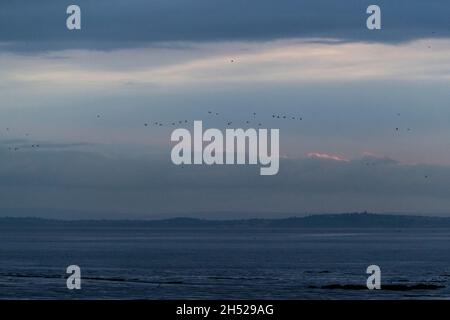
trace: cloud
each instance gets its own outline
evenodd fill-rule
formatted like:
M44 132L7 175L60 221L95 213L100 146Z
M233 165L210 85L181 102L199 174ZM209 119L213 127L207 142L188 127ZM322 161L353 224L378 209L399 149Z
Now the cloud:
M28 215L45 215L45 208L52 212L60 212L60 218L73 217L73 211L90 212L88 216L81 215L76 218L109 217L146 217L182 215L194 215L206 212L252 212L275 216L279 213L337 212L348 211L409 212L427 214L447 212L450 196L447 186L450 176L450 167L419 164L409 165L391 161L372 162L369 166L364 158L347 161L324 161L316 158L296 159L281 159L280 174L272 177L260 177L257 166L190 166L180 167L172 165L168 155L130 155L66 149L10 152L0 147L0 215L11 215L14 211L23 213L29 208Z
M269 42L262 45L251 43L207 43L193 46L189 49L132 49L109 52L87 51L65 51L58 54L65 58L54 60L51 54L25 57L16 55L4 54L0 63L0 81L6 85L13 86L41 87L45 85L73 90L101 88L117 88L130 87L136 90L146 90L150 87L208 86L220 84L267 83L310 83L328 81L351 81L391 79L409 81L419 80L448 81L450 77L450 40L423 40L401 45L354 43L342 43L336 44L316 43L298 39Z
M336 155L331 154L314 152L311 152L307 154L308 157L313 158L328 160L341 161L349 161L349 160L343 157Z
M448 15L450 4L447 0L378 1L382 8L383 30L371 32L365 28L366 8L371 1L282 0L238 1L182 0L164 1L119 0L77 1L83 12L82 32L70 32L65 29L66 2L14 0L0 2L0 84L2 100L0 126L11 128L10 132L1 131L1 137L18 138L0 144L0 215L31 210L27 215L46 215L48 210L66 217L76 211L92 214L81 218L138 215L142 217L217 211L246 212L286 212L399 211L426 213L446 211L450 205L448 183L450 177L448 144L449 112L447 107L450 72ZM175 167L169 162L168 139L172 121L184 119L208 121L208 126L221 128L230 120L237 126L243 126L255 110L265 127L282 129L284 155L279 176L260 178L257 167ZM304 118L301 122L272 119L274 112ZM29 146L32 140L18 139L28 133L36 140L47 141L37 150ZM164 121L164 128L144 127L143 122ZM221 117L205 117L211 108L220 112ZM322 150L303 160L304 150ZM354 156L367 148L375 151L360 158ZM120 144L140 144L138 152ZM95 144L71 144L69 140L91 142ZM7 149L13 145L21 146L17 153Z
M194 0L152 1L130 0L125 3L119 0L76 1L82 10L82 30L78 32L69 32L65 26L67 2L47 0L36 1L16 0L0 2L0 40L3 44L2 49L22 52L45 51L86 48L104 50L148 46L166 42L189 41L197 42L208 41L263 41L287 38L333 38L347 41L394 42L414 40L432 35L436 37L448 37L450 33L447 22L450 5L447 0L420 0L398 1L380 0L376 3L382 8L383 30L375 32L368 31L365 25L366 8L373 3L368 0L351 0L338 2L327 0L285 0L278 2L271 0L249 1L251 0L225 1Z

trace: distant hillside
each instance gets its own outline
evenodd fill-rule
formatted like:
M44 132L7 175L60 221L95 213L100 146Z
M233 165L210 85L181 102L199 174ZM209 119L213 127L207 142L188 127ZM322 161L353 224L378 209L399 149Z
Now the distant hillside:
M434 217L380 214L360 213L345 213L341 214L312 215L304 217L295 217L283 219L259 219L237 220L210 220L186 218L178 218L163 220L79 220L71 221L40 219L41 218L0 218L0 228L9 227L72 227L76 228L81 227L112 227L123 228L125 227L136 228L142 227L149 228L218 228L222 227L227 228L341 228L450 228L450 217Z

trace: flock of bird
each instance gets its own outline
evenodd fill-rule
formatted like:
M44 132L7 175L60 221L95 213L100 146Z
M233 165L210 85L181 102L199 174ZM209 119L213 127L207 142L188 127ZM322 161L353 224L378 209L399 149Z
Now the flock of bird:
M152 122L153 126L160 127L169 126L173 126L187 124L191 121L185 119L181 120L165 122L158 121ZM276 114L272 114L272 118L276 119L289 120L297 120L302 121L304 117L299 117L284 115ZM252 113L253 118L245 120L245 124L249 125L254 123L258 126L262 126L263 124L260 119L258 120L256 111ZM218 117L216 116L221 116L219 112L209 110L207 115ZM225 121L227 126L231 126L234 122L229 120ZM144 122L143 125L144 127L148 127L152 124L149 122ZM97 117L98 118L102 117L99 114Z
M303 117L284 114L273 113L271 116L272 119L288 121L303 121ZM181 125L190 123L190 121L186 119L181 120L165 122L157 121L152 122L153 126L160 127ZM263 124L257 113L253 112L251 117L245 120L245 124L249 125L253 123L258 126L262 126ZM20 146L9 146L7 150L14 152L21 150L21 148L26 149L30 148L35 149L41 148L39 144L32 144L19 147ZM207 112L209 116L218 117L221 115L219 112L210 110ZM378 164L375 162L365 162L365 166L374 166ZM230 126L235 122L228 120L224 122L228 126ZM149 127L151 122L146 122L142 125L145 127ZM395 127L395 131L397 132L401 131L401 127ZM408 132L412 130L409 126L405 130ZM100 119L102 115L97 114L96 118ZM5 131L9 132L12 130L8 127ZM28 137L31 135L27 132L24 136ZM430 177L426 174L423 178L427 179ZM399 117L402 115L399 113L395 114Z
M153 126L159 127L180 125L189 123L190 122L186 119L182 120L173 121L166 123L159 121L154 121ZM274 119L285 120L295 120L302 121L304 117L289 116L285 114L273 114L270 116ZM245 124L249 125L252 123L260 127L264 124L260 121L256 120L257 113L253 111L253 118L251 119L245 120ZM8 150L13 151L19 151L21 147L8 147ZM218 116L221 114L210 110L208 112L209 115ZM229 120L225 122L227 126L231 126L234 122ZM32 144L30 148L38 148L41 146L38 144ZM151 123L145 122L143 127L149 127ZM407 133L411 131L411 127L407 127L406 129ZM395 130L397 132L401 131L400 127L396 127ZM231 59L229 63L235 63L235 59ZM375 165L375 163L366 163L367 166L371 165ZM97 119L101 118L101 114L97 114ZM27 137L30 135L28 133L24 135ZM401 115L400 113L397 113L397 117ZM10 128L6 128L7 131L10 131ZM427 47L431 50L431 45ZM428 179L428 175L426 175L425 178ZM432 32L433 35L437 32Z
M400 129L401 128L397 127L396 126L395 131L399 132L397 131L400 131ZM411 128L407 127L406 130L406 131L410 132L408 131L411 131ZM399 117L402 115L399 113L397 113L397 116Z
M148 122L144 122L143 125L145 127L149 127L152 125L155 127L173 127L179 125L185 125L192 122L186 119L181 120L172 121L164 122L160 121ZM248 125L253 124L253 123L259 127L261 127L263 124L262 120L258 118L258 114L254 111L251 115L253 116L246 120L245 119L245 124ZM285 114L273 114L270 116L274 119L289 120L297 120L302 121L303 117L290 116ZM8 151L18 151L22 149L37 148L41 146L38 144L33 144L29 145L22 145L20 146L8 147ZM209 116L219 117L221 113L210 110L207 112ZM230 120L226 120L225 122L227 126L231 126L235 122ZM102 118L102 114L97 114L96 116L97 120ZM7 132L11 132L11 129L9 127L5 129ZM27 132L24 137L28 137L31 135Z
M156 121L152 122L153 126L160 127L168 126L172 126L187 124L191 121L185 119L184 120L170 121L165 123L160 121ZM295 116L284 114L275 114L270 114L272 119L282 120L299 121L303 121L303 117L299 116ZM253 123L258 126L262 126L263 124L260 119L257 118L258 113L254 112L252 114L253 118L245 120L245 124L249 125ZM219 112L209 110L208 113L210 116L214 116L216 117L221 116ZM16 151L20 150L20 147L9 147L9 150ZM235 122L228 120L225 122L227 126L230 126ZM32 144L30 148L38 148L41 146L38 144ZM145 127L149 127L151 125L150 122L146 122L142 125ZM400 127L396 127L394 131L401 131ZM99 119L101 118L101 114L97 114L96 118ZM405 131L411 131L411 127L407 127ZM11 129L9 127L5 129L9 133ZM24 136L28 137L31 135L27 132ZM401 115L400 113L397 113L397 117Z
M303 117L299 116L295 116L284 114L278 114L274 113L270 115L272 119L280 120L293 121L303 121ZM156 121L152 122L153 126L160 127L168 126L172 126L187 124L191 121L185 119L183 120L172 121L166 122ZM249 125L253 123L258 126L262 126L263 122L257 117L258 115L255 111L250 115L254 116L249 119L245 120L245 124ZM220 117L220 112L208 110L207 112L209 116ZM9 150L16 151L20 150L20 147L9 147ZM34 148L38 148L41 146L38 144L32 144L28 147ZM225 122L227 126L230 126L235 122L228 120ZM144 127L148 127L152 124L150 122L146 122L142 124ZM400 127L396 127L394 131L400 131ZM99 119L103 116L97 114L96 118ZM405 131L411 131L411 128L407 127ZM31 135L27 132L24 136L28 137ZM10 132L11 129L8 127L5 131ZM401 114L397 112L397 116L400 116Z

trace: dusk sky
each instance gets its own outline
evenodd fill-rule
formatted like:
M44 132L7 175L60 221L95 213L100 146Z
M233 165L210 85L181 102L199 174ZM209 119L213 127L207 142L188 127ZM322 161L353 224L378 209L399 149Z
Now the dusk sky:
M450 19L450 2L444 0L336 1L315 0L247 1L174 0L170 1L117 0L73 1L82 9L82 31L68 31L65 26L67 1L15 1L0 2L0 216L32 216L67 219L122 218L159 218L179 216L215 218L280 217L306 214L362 211L450 216ZM191 128L193 120L202 120L205 127L225 128L230 120L234 127L250 128L261 122L263 128L280 128L280 172L274 176L259 176L259 166L174 166L170 160L171 142L172 122L188 120L187 128ZM366 7L378 3L382 12L382 30L369 31L366 27ZM273 114L286 115L288 119L273 119Z

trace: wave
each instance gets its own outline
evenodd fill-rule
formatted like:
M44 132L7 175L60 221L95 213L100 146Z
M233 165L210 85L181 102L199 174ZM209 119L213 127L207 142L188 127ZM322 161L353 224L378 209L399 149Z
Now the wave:
M404 284L387 284L381 286L381 290L392 291L404 291L427 290L436 290L445 288L445 286L441 285L426 283L419 283L410 285ZM367 290L367 286L356 284L327 284L329 285L317 286L311 285L307 287L310 289L315 289L338 290Z
M99 281L112 282L119 282L140 283L153 284L157 285L180 284L184 284L184 281L153 281L141 279L134 278L112 277L101 277L83 276L82 279L85 280ZM58 279L65 278L65 276L58 275L44 274L34 274L12 273L7 274L2 274L1 277L18 278L29 278L54 279Z

